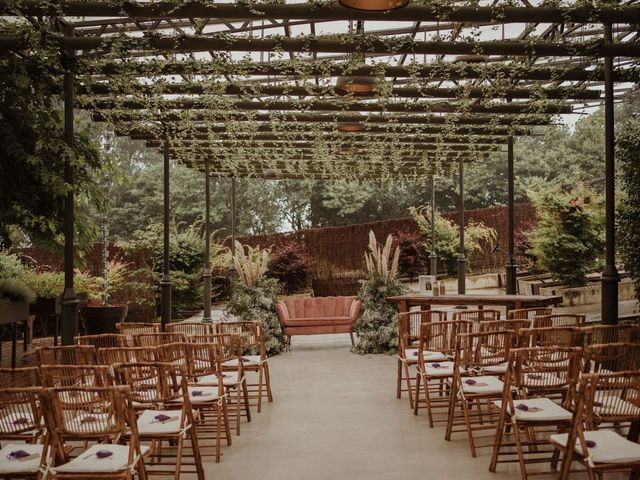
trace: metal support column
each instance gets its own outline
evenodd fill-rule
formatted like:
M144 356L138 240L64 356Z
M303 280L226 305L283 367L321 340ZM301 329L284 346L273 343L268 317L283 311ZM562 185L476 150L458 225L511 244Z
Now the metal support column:
M211 311L211 285L212 279L210 254L211 256L210 243L211 240L210 225L210 163L208 157L205 160L205 259L203 277L203 289L204 287L203 304L204 309L203 318L203 322L212 322Z
M615 262L615 146L613 68L613 57L609 56L604 58L605 96L604 102L605 118L605 217L606 225L605 264L601 279L602 285L602 308L601 317L604 324L614 325L618 323L618 285L620 278ZM613 44L612 28L610 24L604 24L605 43Z
M431 252L429 258L430 263L429 270L429 275L437 275L437 259L436 246L435 223L436 199L434 175L431 175L431 193L432 197L431 202Z
M166 326L171 320L171 294L172 282L170 272L170 251L169 249L170 241L170 159L169 152L170 146L168 138L165 133L163 148L164 160L163 193L164 208L163 215L163 276L160 282L161 288L161 324L163 332L166 328Z
M458 294L465 294L466 290L466 270L467 262L465 254L465 249L464 228L465 224L464 205L464 165L463 160L460 160L459 165L459 244L458 269Z
M514 174L514 154L513 137L509 135L508 142L508 230L508 262L506 266L506 294L512 295L517 293L516 281L517 267L514 260L515 250L515 212L514 199L515 195Z
M74 288L74 255L75 251L74 242L74 194L73 190L74 180L74 171L68 156L64 165L64 176L65 182L69 189L65 200L64 223L64 290L61 303L62 309L62 345L72 345L78 332L78 298ZM65 69L64 74L64 133L65 141L69 147L73 149L74 139L74 60L66 55L63 59Z
M237 275L237 272L235 266L235 253L236 231L236 177L231 177L230 193L231 239L232 248L231 246L232 255L231 264L229 269L230 291L231 296L233 293L233 283Z

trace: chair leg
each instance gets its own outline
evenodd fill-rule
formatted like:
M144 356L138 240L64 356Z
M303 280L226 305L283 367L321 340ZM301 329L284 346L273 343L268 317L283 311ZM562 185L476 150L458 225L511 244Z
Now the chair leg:
M241 410L241 394L239 386L236 386L236 435L240 436L240 430Z
M407 386L409 401L409 405L412 410L413 408L413 390L411 384L411 368L409 364L405 364L405 374Z
M184 437L185 436L181 435L178 437L176 449L175 467L174 480L180 480L182 461L183 449Z
M420 391L421 379L421 375L418 371L416 375L415 386L415 398L413 404L413 411L414 415L418 415L418 410Z
M476 458L477 454L476 453L473 433L470 416L469 415L469 403L464 397L461 401L467 432L471 453L473 458Z
M402 386L402 361L398 357L397 364L397 385L396 398L400 399L401 398Z
M249 422L251 422L251 414L249 400L248 388L246 378L244 378L242 384L242 389L244 400L245 409L248 423Z
M204 480L205 478L202 462L202 459L199 447L197 436L196 428L194 423L188 431L190 441L193 452L194 462L196 471L197 479L200 480Z
M456 403L457 391L457 387L454 382L451 388L449 406L448 411L447 426L445 434L445 440L450 441L453 428L453 424L455 415Z
M258 406L257 410L259 414L261 411L262 400L263 384L263 370L262 366L260 366L258 372L258 377L259 375L258 384Z
M273 402L273 397L270 382L270 372L269 368L268 363L264 363L263 366L264 371L265 375L265 385L267 393L267 399L269 403Z

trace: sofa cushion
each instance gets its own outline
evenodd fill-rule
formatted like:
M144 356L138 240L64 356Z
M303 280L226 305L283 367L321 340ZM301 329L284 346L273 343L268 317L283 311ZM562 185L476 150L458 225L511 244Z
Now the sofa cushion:
M311 317L307 318L291 318L283 321L283 325L290 327L317 326L336 325L350 325L354 322L348 317Z
M355 297L314 297L310 298L296 298L283 300L282 302L286 307L289 318L336 317L349 317L352 304L356 301Z

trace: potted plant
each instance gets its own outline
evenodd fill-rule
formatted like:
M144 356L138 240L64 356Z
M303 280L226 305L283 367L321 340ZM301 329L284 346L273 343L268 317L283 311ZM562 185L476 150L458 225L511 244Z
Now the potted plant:
M34 292L35 296L34 302L30 304L30 315L35 316L39 323L42 336L48 336L52 328L57 332L56 323L56 316L61 313L61 294L64 289L64 276L63 272L42 271L29 270L23 277L24 283Z
M23 283L16 279L0 279L0 325L14 323L18 321L26 320L29 316L29 305L35 298L33 291Z

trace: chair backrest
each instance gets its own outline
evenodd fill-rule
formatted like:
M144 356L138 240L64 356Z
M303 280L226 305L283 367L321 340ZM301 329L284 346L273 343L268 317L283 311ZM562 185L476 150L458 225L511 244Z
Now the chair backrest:
M469 333L472 323L464 320L462 321L452 321L428 322L421 325L421 333L419 339L419 351L431 351L449 354L455 352L455 344L456 336L461 333ZM417 358L421 358L419 352Z
M243 321L233 321L229 322L218 322L217 327L218 333L227 334L235 334L240 336L242 343L243 349L247 349L259 347L264 338L261 334L261 330L259 322Z
M536 308L529 308L509 310L507 313L507 319L526 319L531 320L537 316L546 316L552 314L552 308L548 307L540 307Z
M219 345L222 352L222 361L224 361L242 356L242 350L243 352L241 336L238 334L210 334L206 335L192 335L187 337L187 341L190 343L203 343L215 345Z
M488 367L503 364L508 361L510 351L514 332L506 330L501 331L496 331L477 333L462 333L457 335L456 340L456 362L458 366L469 371L481 371L484 367Z
M108 334L88 335L75 337L75 343L78 345L86 345L93 346L97 351L101 348L106 348L123 347L127 346L127 338L125 335L106 333Z
M640 326L633 324L622 324L618 325L598 325L582 327L584 346L591 345L613 343L636 343L640 341Z
M42 383L44 387L52 388L80 386L109 386L115 384L112 367L107 365L44 365L40 367L41 369Z
M477 322L474 323L474 327L480 332L484 332L506 330L510 330L518 334L523 328L530 328L531 320L527 319L509 319L505 320L500 320Z
M191 382L196 382L199 378L212 375L222 378L223 373L221 365L222 359L222 350L220 345L208 343L185 343L188 357L187 368L187 373L188 377ZM218 382L219 391L219 395L224 395L224 387L223 382Z
M188 369L189 354L188 349L190 344L183 342L175 343L163 344L156 347L158 358L161 362L173 365L179 365L184 366Z
M147 333L157 333L161 332L161 324L158 322L121 322L116 324L117 333L126 336L128 345L133 346L134 342L133 338L136 334Z
M475 310L463 310L454 312L452 319L455 320L467 320L477 322L488 321L492 321L499 320L501 315L500 311L496 310L488 309L479 309Z
M153 362L158 360L156 349L155 347L117 347L115 348L101 348L97 353L98 363L102 365L113 365L117 363Z
M186 336L191 335L199 335L210 334L215 333L215 328L213 323L196 322L176 322L170 323L166 326L166 331L169 333L180 333Z
M115 366L116 375L120 383L130 387L130 398L144 409L151 408L163 408L171 401L179 397L188 397L186 390L187 371L185 366L171 364L159 362L136 362L119 364Z
M132 436L131 443L136 443L137 433L129 396L130 387L122 385L101 387L85 387L81 386L71 387L48 388L44 390L47 398L47 425L62 443L67 439L93 439L97 440L116 439L126 436Z
M170 333L166 332L162 332L158 333L142 333L133 336L134 345L138 347L156 347L160 345L172 343L180 343L185 341L185 335L177 332Z
M586 320L586 316L581 314L553 314L549 315L535 316L532 321L532 328L558 327L565 326L574 326L579 327L584 325Z
M35 438L42 434L43 430L41 405L39 396L42 391L42 387L17 387L13 388L0 388L0 440Z
M562 326L560 327L526 328L520 330L520 346L525 347L550 347L554 346L559 347L573 347L582 345L582 333L579 328L572 326Z
M22 368L0 368L0 388L40 387L41 385L40 370L36 367L24 367Z
M608 343L610 344L591 345L584 347L584 356L583 371L586 373L611 372L640 370L640 344L634 343Z
M421 325L424 323L447 321L447 312L435 310L420 310L416 311L404 312L399 314L399 338L404 347L407 348L419 340L420 336Z
M71 345L69 346L49 346L37 347L35 350L37 359L39 365L90 365L96 363L96 351L94 346L86 345Z

